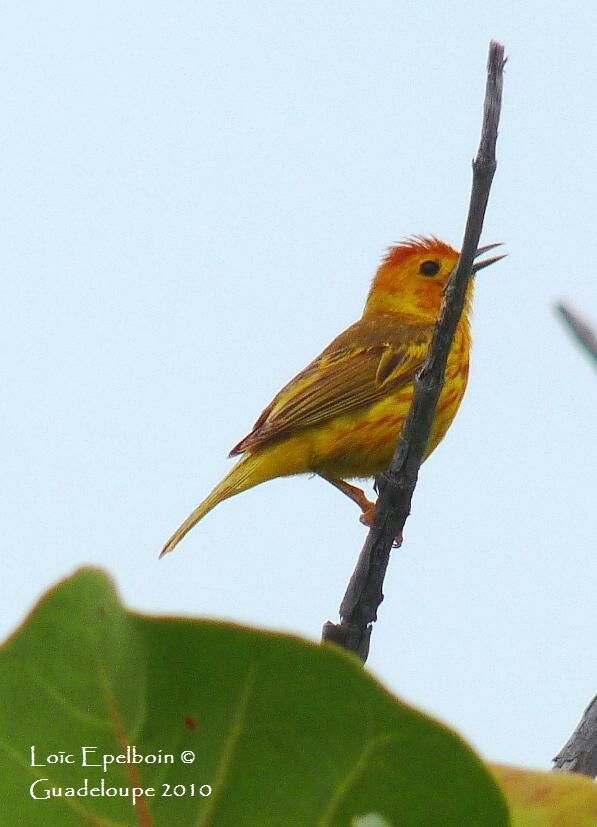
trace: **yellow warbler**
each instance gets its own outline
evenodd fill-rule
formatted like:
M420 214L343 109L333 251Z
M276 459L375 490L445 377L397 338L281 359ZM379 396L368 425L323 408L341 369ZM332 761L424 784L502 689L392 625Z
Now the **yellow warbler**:
M355 501L363 512L361 520L370 525L375 509L362 490L346 482L347 478L370 478L387 468L412 400L415 374L425 359L440 310L443 292L460 254L455 249L433 237L415 237L407 240L388 250L372 282L362 317L332 341L330 345L276 395L259 417L251 432L232 449L230 456L242 455L239 461L164 545L162 555L172 551L189 530L221 501L273 478L306 473L317 473ZM465 305L448 358L444 386L438 403L425 457L437 447L455 416L467 385L471 338L469 319L474 282L470 279ZM504 257L496 256L474 264L474 272ZM477 252L479 256L498 245L488 245Z

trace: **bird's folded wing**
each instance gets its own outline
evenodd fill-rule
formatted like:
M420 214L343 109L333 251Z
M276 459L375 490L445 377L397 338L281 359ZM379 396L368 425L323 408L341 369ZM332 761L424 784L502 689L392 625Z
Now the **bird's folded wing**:
M401 386L412 381L417 370L423 364L433 333L433 326L422 325L406 331L402 328L390 330L381 342L373 342L371 332L363 320L347 330L278 393L256 422L252 432L232 449L231 455L240 454L300 429L316 425L378 401Z

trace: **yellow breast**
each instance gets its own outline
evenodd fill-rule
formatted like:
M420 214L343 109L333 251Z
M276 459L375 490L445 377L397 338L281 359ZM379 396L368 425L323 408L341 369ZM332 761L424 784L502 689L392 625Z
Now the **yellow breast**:
M322 427L313 429L310 442L311 467L332 476L347 478L365 478L374 476L387 468L394 452L403 424L410 408L415 386L410 382L368 408L360 409L340 417ZM426 452L424 458L428 457L444 437L456 414L465 392L468 379L470 338L468 324L459 326L448 360L444 385L438 403Z

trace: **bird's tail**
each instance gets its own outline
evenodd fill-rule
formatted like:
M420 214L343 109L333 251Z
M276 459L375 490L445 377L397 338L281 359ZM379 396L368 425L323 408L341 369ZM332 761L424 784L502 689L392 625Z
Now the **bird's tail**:
M160 554L161 557L171 552L189 531L209 512L222 501L277 475L277 469L270 467L261 454L252 455L248 454L243 457L211 492L193 511L170 538L164 546Z

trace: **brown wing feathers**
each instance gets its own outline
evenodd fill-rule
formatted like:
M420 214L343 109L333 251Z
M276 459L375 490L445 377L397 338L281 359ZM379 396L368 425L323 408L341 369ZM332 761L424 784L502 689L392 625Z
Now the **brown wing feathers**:
M237 455L276 439L292 430L312 426L379 400L389 392L413 379L416 371L424 360L434 327L423 326L415 333L411 325L407 330L393 317L383 342L379 342L379 325L371 325L370 319L362 319L339 336L311 363L281 390L259 417L252 431L231 450L230 455Z

